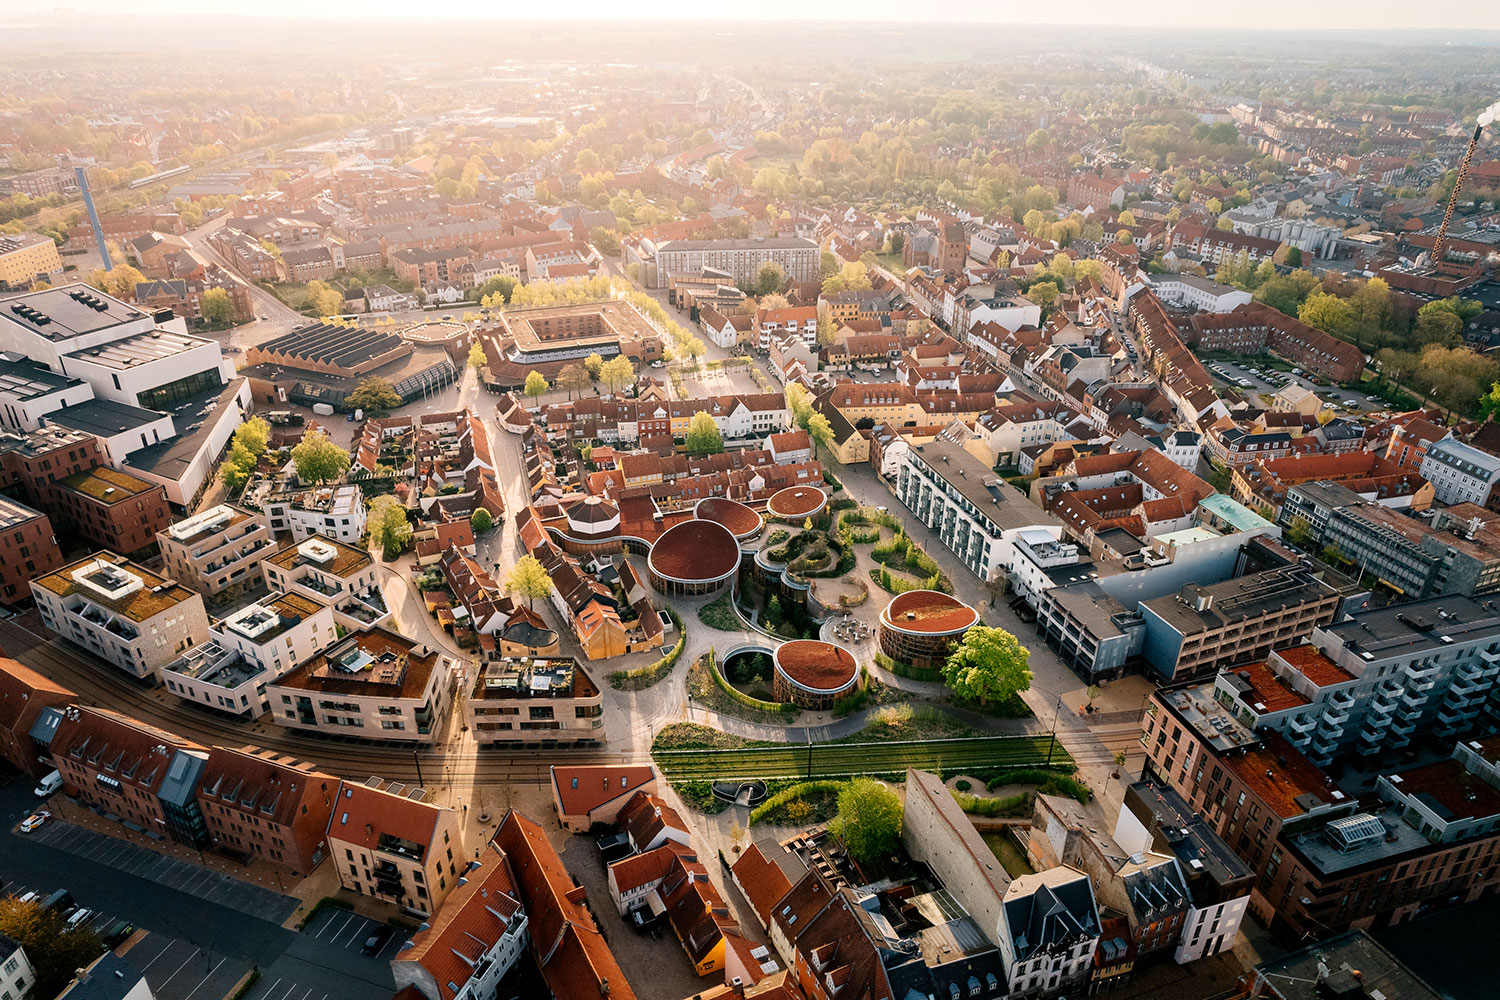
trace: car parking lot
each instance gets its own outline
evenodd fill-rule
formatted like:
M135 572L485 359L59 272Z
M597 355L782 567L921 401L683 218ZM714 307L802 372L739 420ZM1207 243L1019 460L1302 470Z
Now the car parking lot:
M1299 385L1317 394L1321 402L1333 404L1325 408L1356 412L1384 409L1386 404L1377 398L1372 399L1365 393L1336 386L1315 384L1306 374L1278 370L1268 364L1260 365L1245 362L1211 360L1204 362L1210 373L1220 382L1252 397L1263 393L1270 394L1289 384Z
M190 942L157 933L148 933L134 944L122 958L125 963L141 973L158 1000L222 1000L251 968L244 960ZM230 942L214 944L226 950L233 946Z
M27 835L39 842L96 862L225 906L247 915L280 924L297 908L298 901L293 897L270 891L186 861L154 851L144 846L54 819Z
M261 977L245 996L247 1000L387 1000L396 988L389 964L411 935L353 911L329 907L318 913L277 960L261 971ZM393 931L373 955L363 954L364 943L381 927Z

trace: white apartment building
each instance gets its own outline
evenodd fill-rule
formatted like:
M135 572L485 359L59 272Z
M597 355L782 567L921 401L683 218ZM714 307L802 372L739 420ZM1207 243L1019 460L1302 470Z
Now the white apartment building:
M209 598L232 588L254 583L259 577L259 559L274 545L269 528L249 512L229 504L220 504L176 523L156 534L166 569L173 578Z
M183 699L247 718L257 718L271 709L265 686L338 639L333 612L327 605L301 595L273 593L221 620L210 629L210 641L197 646L162 669L163 681L170 692Z
M7 936L0 934L0 1000L21 1000L29 996L37 978L30 961L21 945Z
M202 596L114 553L102 551L30 582L43 624L54 634L67 638L137 678L157 678L162 668L208 636L209 624Z
M336 622L351 631L382 624L389 618L390 612L378 583L374 561L369 552L329 538L310 538L292 543L262 559L260 566L267 588L286 593L297 593L333 606Z
M1055 991L1087 977L1101 935L1097 904L1089 875L1066 864L1014 879L1005 893L999 944L1007 972L1011 995Z
M1012 556L1007 569L1014 593L1032 607L1036 607L1041 594L1055 586L1088 580L1094 568L1076 543L1062 540L1060 527L1038 527L1024 529L1016 533L1011 550Z
M366 531L366 511L360 487L353 483L292 492L272 494L258 499L262 519L273 532L290 532L295 540L317 535L350 544L358 543Z
M431 744L438 740L452 703L458 668L449 656L384 628L376 627L350 633L266 686L275 722L290 729L412 744Z
M1056 526L1057 522L963 448L940 439L907 448L897 473L897 498L924 524L938 532L941 541L981 580L989 580L1010 566L1012 541L1018 532L1025 528Z
M1408 746L1419 732L1447 740L1476 726L1482 714L1498 715L1493 697L1500 674L1500 614L1493 602L1450 596L1355 612L1350 618L1314 629L1308 644L1275 651L1261 670L1236 668L1218 675L1213 696L1247 726L1277 730L1320 767L1348 750L1368 755Z
M1427 448L1420 470L1421 475L1433 483L1435 499L1445 505L1469 502L1482 506L1487 505L1500 479L1500 458L1449 437L1433 443Z
M1189 274L1163 274L1152 277L1152 286L1160 299L1177 307L1216 313L1232 311L1237 306L1251 302L1253 297L1250 293L1219 282Z
M761 267L767 263L777 263L790 281L799 282L819 280L822 250L814 240L800 238L763 237L741 239L673 240L654 246L655 270L643 268L652 287L665 288L671 276L698 274L706 268L729 273L736 284L749 284L757 280ZM649 253L652 248L642 241L641 249Z

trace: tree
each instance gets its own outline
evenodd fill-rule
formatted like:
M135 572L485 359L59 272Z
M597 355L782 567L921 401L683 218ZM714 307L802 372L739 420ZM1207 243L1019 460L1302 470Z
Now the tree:
M839 258L830 251L825 250L820 253L820 278L825 279L832 277L839 273Z
M812 402L809 392L801 383L791 382L786 387L785 396L788 409L791 413L794 425L802 429L806 429L813 414Z
M503 303L508 303L517 284L516 279L506 276L498 276L487 281L476 289L474 293L474 298L482 302L485 298L498 295Z
M1119 213L1117 220L1119 225L1124 226L1135 227L1138 223L1134 213L1129 210L1124 210Z
M618 355L602 365L599 376L610 387L612 392L618 392L620 388L633 382L635 378L635 371L628 358L623 355Z
M692 415L685 438L685 446L689 454L715 454L723 451L723 439L719 427L711 415L700 410Z
M1059 295L1059 290L1057 285L1049 281L1033 284L1025 293L1028 299L1043 309L1047 309L1054 305Z
M320 280L313 280L306 285L307 304L315 316L326 316L340 314L343 310L343 294Z
M388 560L401 553L414 534L405 506L392 495L383 495L376 498L369 508L367 522L371 546L379 546Z
M350 467L350 457L348 452L334 443L320 428L307 431L300 442L292 449L291 454L297 476L301 481L318 484L339 479Z
M369 411L388 410L401 406L403 401L387 380L372 376L361 380L355 389L346 397L345 406L351 409L359 409Z
M760 267L756 283L756 292L761 295L767 295L779 291L783 286L786 280L786 275L784 269L774 261L767 261Z
M1308 297L1298 309L1297 316L1302 322L1336 336L1348 336L1352 330L1354 325L1354 313L1348 302L1335 296L1320 292L1316 292Z
M36 976L34 982L28 985L28 995L36 997L53 997L58 995L74 977L76 970L87 967L102 954L104 948L97 935L84 924L69 928L63 920L61 909L44 911L37 900L26 902L15 896L0 898L0 933L14 941L23 948Z
M204 292L201 298L200 306L204 320L212 324L230 323L234 316L234 306L227 291L221 288L210 288Z
M976 700L983 704L1006 701L1030 687L1031 672L1028 666L1029 652L1012 634L1004 630L980 625L971 628L945 661L942 670L945 682L957 698L968 700Z
M1454 347L1461 343L1461 334L1463 322L1455 313L1443 310L1429 310L1430 303L1418 311L1417 318L1412 330L1412 341L1415 346L1421 347L1431 344L1436 344L1446 347Z
M600 226L590 231L590 242L601 253L608 256L618 256L621 251L621 234L613 228Z
M590 387L591 381L588 371L579 364L567 364L559 372L554 383L556 388L567 391L570 401L575 392L581 392Z
M1500 382L1492 383L1490 390L1480 397L1478 405L1480 414L1486 418L1493 419L1500 416Z
M244 488L257 463L257 459L240 443L232 443L220 469L220 477L228 494L234 495Z
M1117 231L1115 241L1117 245L1128 245L1133 243L1133 237L1130 231L1126 229L1121 229Z
M549 390L547 379L537 371L533 370L527 374L522 391L534 400Z
M838 797L838 813L835 830L854 860L862 864L874 864L891 856L899 841L903 812L901 800L894 791L874 779L861 777L852 780L840 790Z
M1028 148L1041 148L1051 145L1052 139L1048 130L1044 128L1039 128L1031 133L1026 140L1026 144Z
M832 447L834 437L830 422L826 416L820 412L813 412L809 417L806 429L813 442L815 455L820 448L828 449Z
M1314 543L1316 539L1312 526L1305 518L1295 516L1287 526L1286 537L1289 542L1299 548L1305 550L1309 549Z
M489 531L494 527L494 519L488 510L482 507L478 507L472 513L470 519L472 529L477 535Z
M604 362L602 356L597 353L591 353L584 361L584 367L590 378L596 380L600 378Z
M772 310L777 310L790 308L790 303L784 295L774 292L760 297L753 307L756 312L761 309Z
M1288 266L1294 268L1300 267L1302 263L1302 249L1295 247L1288 247L1284 262Z
M532 607L535 599L546 598L552 594L553 588L552 580L546 570L535 556L528 554L519 559L507 577L506 586L508 593L524 597L528 600L528 607Z
M144 283L146 279L142 272L130 264L121 263L114 266L111 271L96 269L90 273L87 283L106 294L128 301L133 301L137 284Z
M1217 215L1223 211L1223 203L1217 198L1209 198L1205 203L1205 207L1210 214Z
M477 369L482 369L487 363L487 356L481 343L476 339L469 351L467 359L468 366Z

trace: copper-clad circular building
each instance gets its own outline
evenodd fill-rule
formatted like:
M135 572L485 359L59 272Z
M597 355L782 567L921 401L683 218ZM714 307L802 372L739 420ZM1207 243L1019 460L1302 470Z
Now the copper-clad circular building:
M698 501L694 509L694 518L715 522L723 525L739 540L744 541L757 535L763 526L760 515L746 505L731 499L720 497L709 497Z
M665 595L692 596L713 593L732 580L739 569L741 553L738 542L730 529L716 521L693 519L675 525L662 534L652 547L648 560L648 569L652 586Z
M854 690L859 683L860 673L857 661L849 651L834 644L817 640L794 640L782 644L774 654L773 690L776 698L812 710L825 710L832 707L834 701Z
M769 515L782 521L799 523L805 519L821 512L827 503L827 495L816 486L794 486L780 490L771 496L767 505Z
M979 619L978 611L949 595L926 589L909 591L894 597L880 615L878 637L879 648L891 658L924 668L940 666L952 648Z

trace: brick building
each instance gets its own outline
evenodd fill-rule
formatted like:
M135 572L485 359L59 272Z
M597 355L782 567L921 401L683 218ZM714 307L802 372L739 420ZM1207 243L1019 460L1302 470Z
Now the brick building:
M17 501L0 496L0 604L14 604L30 597L29 581L62 566L63 559L49 516Z
M155 546L157 532L164 530L173 522L165 490L120 470L101 465L51 484L51 506L62 526L75 531L86 541L99 547L130 554Z
M234 749L214 747L197 788L197 797L210 836L217 847L253 856L289 870L292 875L310 874L326 853L326 832L340 779L316 770L314 765L272 751L249 747Z

